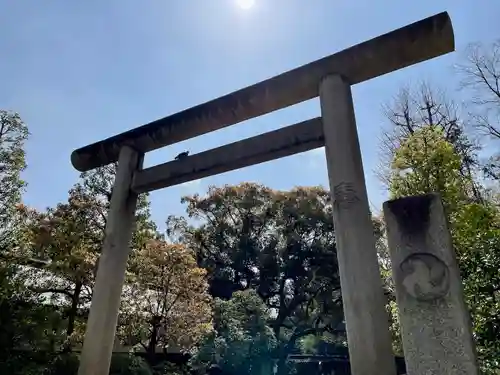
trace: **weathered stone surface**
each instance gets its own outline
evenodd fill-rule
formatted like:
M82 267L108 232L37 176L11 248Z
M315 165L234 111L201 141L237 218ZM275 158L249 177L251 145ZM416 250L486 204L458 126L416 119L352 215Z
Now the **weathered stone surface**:
M105 238L99 263L85 336L78 375L108 375L110 362L115 340L115 335L121 296L128 256L130 251L130 243L136 208L137 196L130 188L134 172L142 165L142 156L128 147L124 147L120 153L116 175L105 232Z
M284 157L324 146L324 139L321 118L316 118L293 125L206 151L139 171L135 175L132 188L136 193L141 193L159 189L218 174Z
M439 195L432 194L422 196L408 197L384 203L384 212L387 228L388 240L400 317L403 344L408 374L417 375L477 375L478 371L475 349L473 344L471 324L468 310L464 300L460 275L442 203Z
M372 375L376 374L395 375L396 371L389 330L388 315L385 309L385 304L374 236L368 201L354 112L350 84L338 76L327 76L321 83L319 91L324 130L326 156L330 186L334 207L333 213L338 261L348 342L351 370L353 375Z
M346 78L350 84L355 84L429 59L454 51L454 37L450 17L444 12L388 33L316 61L235 92L196 106L74 151L71 157L72 164L78 171L84 171L108 164L117 160L121 146L128 145L140 152L144 153L238 123L318 96L318 86L322 78L330 74L339 74Z
M81 361L79 375L105 375L108 371L127 257L137 193L147 191L270 160L325 145L332 193L335 204L335 220L339 250L339 259L353 375L391 374L395 372L375 250L350 91L349 86L455 50L451 22L447 13L441 13L249 87L74 151L71 157L73 166L82 172L120 160L107 226L103 253L101 257ZM312 120L310 130L300 124L202 153L190 156L143 171L136 171L138 160L146 152L235 124L248 119L316 97L320 83L323 121ZM414 295L422 299L435 298L439 293L410 287ZM409 259L405 267L411 269L417 260ZM331 79L322 79L331 74L336 75Z

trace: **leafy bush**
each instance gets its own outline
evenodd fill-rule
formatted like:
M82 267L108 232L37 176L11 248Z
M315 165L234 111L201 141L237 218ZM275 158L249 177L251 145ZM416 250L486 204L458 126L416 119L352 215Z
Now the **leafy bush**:
M111 362L110 375L153 375L152 371L146 362L141 358L133 355L127 354L118 354L113 357Z

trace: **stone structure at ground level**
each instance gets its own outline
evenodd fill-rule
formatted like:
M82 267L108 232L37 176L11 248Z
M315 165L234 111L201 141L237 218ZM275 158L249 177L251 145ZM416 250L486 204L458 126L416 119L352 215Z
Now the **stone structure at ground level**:
M350 86L382 75L454 51L454 39L452 25L447 13L440 13L254 85L74 151L71 157L72 164L78 171L85 171L117 161L118 167L107 223L102 255L100 260L78 375L107 375L112 351L136 203L138 194L260 163L324 146L334 209L333 219L335 224L340 275L349 348L350 365L353 375L370 375L374 374L395 375L396 371L391 344L366 190ZM142 160L147 152L220 129L312 98L320 96L321 116L268 133L149 168L142 169Z

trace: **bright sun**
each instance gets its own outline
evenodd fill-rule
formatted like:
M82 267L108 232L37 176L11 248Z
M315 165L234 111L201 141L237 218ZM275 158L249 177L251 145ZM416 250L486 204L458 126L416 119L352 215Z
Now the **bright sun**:
M255 3L255 0L237 0L237 2L238 6L242 9L247 10L253 7Z

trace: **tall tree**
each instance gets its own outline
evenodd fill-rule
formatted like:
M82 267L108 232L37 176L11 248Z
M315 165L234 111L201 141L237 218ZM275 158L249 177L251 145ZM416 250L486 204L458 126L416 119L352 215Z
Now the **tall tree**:
M460 158L460 174L471 183L466 188L476 200L481 200L481 190L474 182L473 176L477 170L478 164L476 152L479 148L470 138L465 130L465 126L460 118L457 106L452 100L448 99L444 91L433 87L427 83L422 83L419 87L415 88L406 87L401 90L393 101L385 105L384 111L390 125L383 133L380 148L381 161L378 173L380 179L388 187L390 183L392 171L390 167L396 151L407 138L422 128L431 127L441 129L442 138L451 144Z
M46 263L43 276L39 277L40 270L33 269L34 276L31 287L33 291L42 294L51 299L53 303L65 306L67 322L66 333L69 339L68 346L75 340L81 340L84 330L81 319L77 320L80 310L85 313L91 298L102 244L111 195L111 187L117 165L110 165L82 174L81 181L70 190L67 202L59 204L54 208L50 208L43 212L26 208L25 215L27 222L26 230L25 257L39 259ZM131 246L135 249L143 247L147 239L156 236L156 227L149 217L149 204L146 197L141 197L136 215L136 225Z
M273 311L273 319L269 324L282 344L280 358L286 358L286 353L291 350L300 337L313 333L320 334L327 330L334 331L343 319L340 288L332 219L332 210L329 193L320 187L296 188L290 191L276 191L257 184L246 183L235 186L211 187L206 196L183 197L189 217L198 221L199 226L189 226L186 221L169 218L169 234L175 233L178 239L187 243L196 251L198 264L208 271L211 295L228 300L234 292L251 289L255 290L267 307Z
M461 88L466 89L470 97L469 102L473 107L471 108L473 112L476 127L485 134L494 138L500 141L500 38L490 44L474 43L470 44L466 50L465 61L457 66L459 72L461 76Z
M87 195L81 185L76 185L69 193L68 202L59 205L44 212L33 210L28 213L30 240L27 245L28 254L46 262L46 266L42 272L37 269L32 269L33 275L32 290L50 298L54 304L61 304L67 307L67 334L69 338L74 332L78 309L90 301L98 256L102 239L102 232L100 226L101 218L97 208L99 204L94 197Z
M101 218L99 226L103 232L105 226L111 198L113 186L116 174L117 166L116 162L103 167L98 168L81 174L80 179L84 190L88 195L96 198L100 202L96 207ZM138 198L137 207L135 215L135 224L132 236L132 248L137 249L142 248L150 239L158 237L157 226L151 219L150 203L148 194L140 194Z
M6 252L14 246L18 235L18 222L14 219L18 218L16 206L21 203L21 197L26 184L21 177L21 173L26 167L26 163L24 146L29 134L28 128L17 113L0 110L0 252Z
M191 364L194 369L204 373L207 367L213 364L217 364L224 374L231 374L258 375L268 373L272 373L273 359L272 355L278 343L273 331L268 323L271 318L270 311L255 291L249 290L236 292L230 300L216 299L215 310L215 330L207 334L191 360Z
M450 142L446 141L443 135L443 131L440 127L428 126L416 131L396 150L392 164L392 169L390 191L393 196L399 197L429 193L434 191L440 192L445 203L449 209L455 210L458 205L463 203L468 199L467 192L468 180L464 178L460 172L461 168L461 159Z
M154 363L154 357L158 347L165 350L172 346L184 351L191 349L203 336L212 329L212 299L208 292L208 287L205 270L197 266L194 253L183 245L168 244L160 240L150 240L147 245L133 255L130 261L128 280L122 301L122 306L118 331L119 338L127 345L140 345L145 349L149 363Z
M469 45L466 51L464 62L457 66L461 79L461 87L469 98L467 102L470 113L469 112L471 125L481 134L492 140L496 146L500 140L500 39L489 44L475 43ZM486 176L500 182L500 153L494 152L485 164L483 168Z
M28 128L17 113L0 110L0 327L0 373L15 373L15 369L21 367L22 359L17 351L19 347L24 346L36 351L36 344L42 347L43 329L48 327L42 323L50 319L43 316L45 312L36 305L37 299L25 288L23 275L19 272L23 270L13 260L19 246L22 241L20 229L21 219L18 209L21 205L21 200L26 184L21 177L21 173L26 167L25 143L29 135Z

